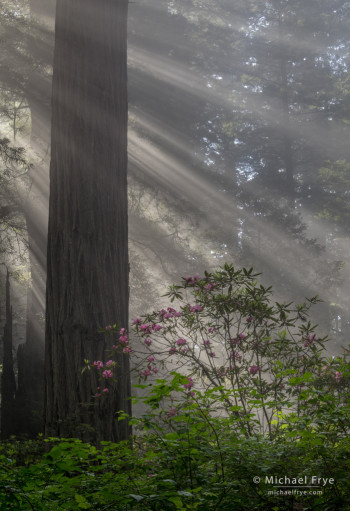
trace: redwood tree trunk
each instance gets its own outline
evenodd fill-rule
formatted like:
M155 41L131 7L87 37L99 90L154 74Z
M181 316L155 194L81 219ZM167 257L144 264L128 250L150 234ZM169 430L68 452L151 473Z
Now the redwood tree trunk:
M102 439L117 441L128 437L129 431L124 421L116 422L115 413L118 409L130 412L129 362L126 355L118 355L117 380L106 399L91 399L96 389L96 380L93 374L81 373L84 359L104 361L106 354L105 336L97 333L100 327L116 322L122 327L128 327L128 242L127 219L127 99L126 41L127 0L57 0L53 83L51 152L47 276L47 305L45 371L46 386L45 399L45 431L47 435L74 436L97 442Z

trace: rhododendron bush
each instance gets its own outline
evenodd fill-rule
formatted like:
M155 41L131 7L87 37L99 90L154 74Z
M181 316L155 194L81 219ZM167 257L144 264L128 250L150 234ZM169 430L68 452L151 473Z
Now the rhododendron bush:
M316 412L322 403L322 393L330 391L343 402L348 386L348 378L340 368L338 359L326 360L325 349L326 338L320 338L308 319L309 308L319 300L315 296L298 305L273 303L271 299L272 290L259 284L253 270L237 269L227 264L216 272L184 277L180 285L172 285L166 296L173 304L139 318L135 318L130 333L116 325L106 327L106 332L113 338L112 351L121 351L127 356L131 353L138 379L146 385L154 380L155 375L163 377L179 371L182 375L181 386L167 396L168 415L173 417L185 399L206 403L212 413L235 417L237 429L249 436L258 432L273 435L292 420ZM93 365L100 374L101 385L95 394L97 398L108 394L108 383L117 373L112 359L106 362L94 361ZM209 391L211 398L208 402Z
M119 370L116 354L132 358L135 378L145 394L135 399L146 404L145 414L132 418L120 410L116 410L116 421L128 420L134 432L129 440L118 444L103 442L98 446L91 446L72 439L50 439L27 445L3 444L0 448L0 501L9 510L39 509L45 511L84 509L104 510L109 509L155 511L198 510L205 511L258 510L262 511L331 510L348 511L350 507L349 461L350 457L350 404L349 393L350 371L347 350L342 356L326 358L326 339L320 337L308 319L309 309L318 299L312 298L299 305L272 303L270 289L259 284L252 270L236 270L229 264L217 271L184 278L181 284L172 286L167 294L168 304L162 309L134 320L129 332L124 325L109 325L103 329L109 347L104 360L86 361L86 367L98 381L93 400L107 400L118 382ZM287 487L306 491L285 493L285 481L308 481L306 486ZM312 486L315 478L328 484ZM27 466L28 456L33 465Z

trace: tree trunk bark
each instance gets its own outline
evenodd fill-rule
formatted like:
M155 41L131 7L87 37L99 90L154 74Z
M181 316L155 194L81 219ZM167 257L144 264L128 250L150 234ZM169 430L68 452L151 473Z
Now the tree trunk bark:
M4 328L3 349L3 365L1 379L1 438L5 439L16 433L15 427L15 399L16 385L13 361L13 354L12 350L13 346L12 331L12 309L10 301L10 289L9 274L7 271L6 286L6 323Z
M48 235L45 379L45 431L47 435L76 436L89 441L111 440L118 441L128 437L129 429L124 421L116 422L115 413L119 410L130 412L130 395L129 362L126 354L117 355L117 380L110 389L108 397L92 400L92 395L96 390L96 376L88 373L81 374L84 359L106 360L106 337L98 333L99 328L116 321L122 328L128 326L128 238L127 215L127 65L126 57L127 0L57 0L53 84L49 224Z

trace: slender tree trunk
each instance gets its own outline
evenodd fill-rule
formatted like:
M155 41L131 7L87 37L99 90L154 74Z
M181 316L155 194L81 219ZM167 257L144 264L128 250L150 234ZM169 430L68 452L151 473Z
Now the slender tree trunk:
M100 327L116 322L122 327L128 327L128 241L127 218L127 96L126 45L127 0L57 0L54 62L51 159L47 275L47 308L45 364L46 380L45 411L45 430L47 435L74 436L99 442L100 439L118 441L127 437L130 431L124 421L116 422L115 413L118 409L130 412L129 364L127 355L118 355L117 381L110 389L109 398L92 400L92 395L96 390L96 377L87 373L81 374L84 359L104 361L106 354L106 338L97 332Z
M288 188L288 191L293 198L294 195L295 182L294 179L295 166L293 154L292 139L293 141L291 122L289 108L289 90L287 64L287 55L285 47L284 34L284 26L281 18L279 21L279 37L281 44L280 57L281 103L282 123L281 127L283 135L282 160L284 161L285 169L286 184Z
M12 350L13 346L12 337L12 309L10 301L10 289L9 274L7 271L6 286L6 323L4 328L3 349L3 365L1 379L1 438L3 439L7 438L16 433L14 426L15 412L15 398L16 384L13 363L13 354Z

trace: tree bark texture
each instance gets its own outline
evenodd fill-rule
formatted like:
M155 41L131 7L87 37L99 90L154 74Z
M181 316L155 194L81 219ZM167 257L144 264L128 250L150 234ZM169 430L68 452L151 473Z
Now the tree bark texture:
M117 354L118 368L114 370L117 381L109 385L110 393L103 399L91 399L97 384L93 371L82 374L83 360L105 360L107 344L105 336L98 333L99 328L116 322L122 327L128 326L128 242L127 213L127 56L126 49L127 0L57 0L53 82L49 220L48 238L45 373L45 431L47 435L75 436L92 441L108 440L117 441L127 438L129 430L124 421L116 422L115 412L119 410L130 412L130 388L128 355Z
M10 301L10 289L9 274L7 271L6 286L6 321L4 329L3 346L3 365L1 379L1 438L5 439L16 433L14 420L16 419L15 412L15 400L16 384L14 370L12 346L13 348L12 331L12 309Z

